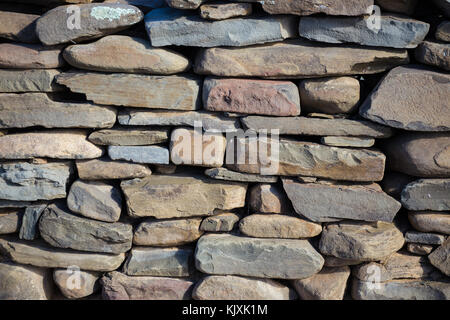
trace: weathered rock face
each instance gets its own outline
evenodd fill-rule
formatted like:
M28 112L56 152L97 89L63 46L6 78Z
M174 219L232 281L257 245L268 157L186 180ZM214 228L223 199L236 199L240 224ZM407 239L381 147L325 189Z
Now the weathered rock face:
M450 200L448 196L450 188L450 179L423 179L412 182L405 187L401 194L402 204L406 209L414 211L428 210L441 211L446 211L450 210Z
M5 70L0 70L0 76L2 80L0 84L0 92L9 93L32 92L49 92L58 91L62 88L54 82L55 76L61 72L56 69L31 69L29 70L7 69Z
M435 35L436 39L442 41L446 42L450 42L450 22L448 21L444 21L438 26Z
M432 245L421 244L413 243L407 243L407 251L416 255L422 255L420 256L427 255L428 255L434 250L434 246Z
M181 279L158 277L146 277L142 276L138 277L128 276L119 272L110 272L102 277L100 281L103 289L102 295L104 299L109 300L181 300L190 299L190 292L194 282Z
M340 258L364 261L375 261L380 260L388 256L402 248L404 243L403 234L392 223L380 222L373 223L353 222L341 222L337 223L331 223L324 227L320 243L320 253Z
M99 130L94 132L90 135L88 139L95 144L100 145L115 145L124 146L145 145L149 145L163 143L168 141L168 129L153 130L149 128L126 128L118 127L118 128Z
M450 50L450 44L444 44L436 42L428 41L423 41L415 51L415 56L418 61L422 63L440 68L445 70L450 71L450 58L449 54Z
M161 220L150 220L142 222L137 228L134 233L133 244L147 246L176 246L196 241L203 233L200 229L200 225L202 222L202 218L191 218L193 219Z
M52 292L50 273L48 269L44 269L28 266L18 265L6 262L0 262L0 277L2 280L0 283L0 300L46 300L51 299Z
M298 88L294 83L283 81L255 80L233 79L226 79L206 78L203 87L203 105L206 110L215 111L221 111L251 114L256 114L280 116L295 116L300 114L300 100Z
M297 33L296 29L298 20L294 17L288 16L237 18L218 21L210 21L204 20L197 16L189 15L183 11L166 8L153 10L145 16L146 29L150 39L152 46L159 47L172 45L183 46L206 47L229 46L246 46L260 43L280 41L287 38L295 37ZM249 32L242 33L243 28Z
M206 1L207 0L166 0L167 3L170 7L180 9L185 9L183 10L190 9L197 9L200 5Z
M445 236L443 235L438 234L434 233L428 233L413 231L407 231L405 235L405 241L411 243L417 243L431 245L441 245L445 240Z
M62 47L58 46L54 47L45 47L41 45L30 44L0 43L0 68L21 69L51 69L60 67L65 65L62 55Z
M440 213L427 211L412 212L412 211L408 213L408 218L412 226L417 230L423 232L435 232L450 235L450 214L447 212Z
M16 12L0 11L0 20L2 21L2 25L0 27L0 38L4 38L24 43L35 43L39 42L35 32L35 25L36 21L39 17L39 15L20 13Z
M212 20L223 20L231 18L243 16L247 16L252 14L252 3L220 3L218 4L205 4L200 7L200 15L203 19Z
M199 300L292 300L296 298L295 292L290 288L282 284L272 280L266 279L258 279L234 276L208 276L202 279L196 286L193 291L193 298Z
M288 213L292 212L291 206L289 206L289 202L286 196L283 191L278 188L274 185L270 184L259 184L252 187L250 191L250 196L249 203L250 207L254 212L261 213Z
M113 223L101 222L76 216L67 212L64 207L53 204L46 209L39 222L39 230L42 238L54 247L63 248L70 248L76 250L117 254L128 251L131 247L132 237L132 226L124 223Z
M167 148L156 146L108 146L108 153L109 157L113 160L122 160L129 161L137 163L152 164L169 164L169 151Z
M61 292L66 298L71 299L78 299L86 297L94 293L98 288L98 280L100 275L98 272L86 271L73 270L69 269L57 269L53 271L53 279L56 284Z
M294 279L306 278L320 271L323 265L324 261L321 255L305 240L279 239L258 239L234 236L232 235L212 235L202 236L198 242L195 256L197 269L205 273L220 275L238 275L265 278ZM283 260L283 264L278 263Z
M19 201L51 200L66 197L66 188L72 169L71 163L65 162L52 162L40 164L35 164L24 162L6 162L0 164L0 199Z
M10 234L18 232L20 229L22 221L22 217L23 215L21 211L12 209L1 209L0 212L0 234Z
M300 20L299 30L300 36L311 40L330 43L356 43L361 45L400 48L416 48L422 41L429 31L430 25L420 21L404 17L383 14L379 18L380 27L377 33L369 20L374 18L369 16L363 17L305 17Z
M122 182L121 186L127 202L128 214L134 217L139 217L152 216L159 219L181 217L204 216L213 215L216 209L227 210L244 207L247 186L245 184L228 182L224 183L208 179L197 177L179 176L156 175L142 179L136 179Z
M0 94L0 128L24 128L38 126L48 128L107 128L112 127L116 120L116 109L108 106L101 106L85 103L58 102L51 100L45 93L25 93L21 94Z
M200 85L200 80L194 76L155 76L124 74L121 73L112 75L102 73L80 72L69 72L61 74L57 78L57 82L66 86L73 92L82 93L86 95L87 99L99 104L148 108L182 110L195 110L199 108L200 99L199 95ZM121 88L121 90L108 90L112 87Z
M75 42L93 39L122 30L130 26L139 22L143 19L143 13L137 8L132 6L121 4L83 4L76 7L79 11L79 22L74 15L75 7L71 10L64 6L57 7L49 11L38 19L36 26L36 32L40 41L46 45L53 45L70 42Z
M350 268L346 266L334 268L325 267L318 273L308 278L299 280L294 280L293 284L297 292L302 300L343 300L344 295L347 285L347 281L350 275Z
M431 263L432 264L442 272L448 276L450 276L450 241L448 238L443 244L431 253L428 257Z
M234 181L241 182L272 183L277 182L278 178L277 176L269 176L263 175L265 176L254 174L250 174L242 173L231 171L225 168L213 168L205 170L205 175L206 175L214 179L221 180Z
M373 146L375 143L375 139L371 138L349 137L345 137L327 136L329 137L325 137L321 138L321 143L329 146L342 147L368 148Z
M197 74L237 77L299 78L321 76L333 76L380 73L399 65L407 64L409 60L407 51L399 49L385 49L348 46L336 46L324 45L301 40L295 40L278 43L254 46L242 48L214 48L201 50L197 55L194 70ZM337 58L340 63L336 64Z
M414 67L400 67L393 70L384 78L373 92L366 100L360 109L360 114L364 117L378 123L401 129L416 131L446 131L450 130L450 115L448 112L448 98L450 94L450 86L448 86L450 79L450 75L412 66Z
M115 161L105 158L100 159L86 160L80 160L76 161L76 165L78 174L81 179L86 180L118 179L125 179L142 178L152 174L151 170L145 165L119 161Z
M47 205L43 204L44 205L39 205L29 206L26 208L22 218L22 221L19 234L19 239L30 240L35 240L38 236L38 226L39 220Z
M360 1L352 0L347 0L338 2L330 0L315 0L306 2L302 1L288 0L282 0L274 2L264 2L263 6L263 10L271 14L294 14L303 16L318 13L324 13L328 15L342 15L357 16L367 14L368 7L374 4L374 0L364 0Z
M287 179L283 179L283 185L285 190L297 213L313 221L320 222L327 222L347 219L369 221L383 221L392 222L396 214L401 209L401 204L393 198L384 193L378 185L347 185L337 184L299 183Z
M239 221L240 217L234 213L224 213L204 218L200 226L200 230L208 232L228 232L233 230L235 224Z
M156 74L172 74L187 71L190 66L189 60L182 55L171 50L159 48L152 48L148 41L140 38L118 35L112 35L103 38L95 42L87 44L72 45L65 49L64 54L64 59L71 65L77 68L82 69L105 72L118 72L133 73Z

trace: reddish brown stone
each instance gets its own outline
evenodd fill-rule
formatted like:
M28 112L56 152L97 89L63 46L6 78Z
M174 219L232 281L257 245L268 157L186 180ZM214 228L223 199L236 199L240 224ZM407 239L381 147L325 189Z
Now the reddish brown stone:
M49 69L61 67L65 64L62 55L62 47L59 46L55 47L45 47L41 45L29 44L0 43L0 68L36 69Z

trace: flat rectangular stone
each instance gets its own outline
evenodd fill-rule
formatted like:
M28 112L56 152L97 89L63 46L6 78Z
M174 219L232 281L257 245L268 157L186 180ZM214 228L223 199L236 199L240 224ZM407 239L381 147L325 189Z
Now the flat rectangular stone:
M22 210L12 209L1 209L0 212L0 234L11 234L16 233L20 230L22 222L23 213ZM0 260L1 262L1 257Z
M8 93L31 92L52 92L62 90L61 86L57 85L54 81L56 75L60 74L60 71L56 69L38 69L24 70L4 69L0 71L0 77L2 80L0 83L0 92Z
M405 241L409 243L417 243L424 244L439 245L443 244L447 236L443 235L434 233L428 233L413 231L407 231L405 235Z
M36 20L41 16L34 14L29 14L17 12L8 11L4 11L0 7L0 20L2 23L0 26L0 38L4 38L19 42L26 43L38 43L39 41L36 35L35 30L35 26Z
M161 129L116 127L114 128L95 131L89 135L88 140L95 144L100 145L132 146L149 145L163 143L167 142L169 140L168 129L160 128Z
M57 46L47 47L40 44L31 44L9 43L0 43L0 68L11 69L52 69L61 67L66 64L62 55L63 46Z
M158 164L169 164L169 151L167 148L156 146L109 146L108 151L109 157L113 160L122 160L129 161L137 163Z
M307 1L289 0L278 0L274 1L264 1L262 4L263 10L271 14L292 14L304 16L319 13L324 13L328 15L358 16L368 14L368 8L374 4L374 0L312 0ZM256 0L252 0L251 2L260 2Z
M450 211L450 179L419 179L421 180L414 181L405 186L401 194L401 200L402 204L406 209L414 211L430 210L437 211Z
M279 180L277 176L266 176L254 174L250 174L237 172L232 171L225 168L213 168L205 170L205 175L206 175L214 179L220 180L231 181L235 181L249 183L247 182L264 183L275 183Z
M116 161L106 158L100 158L102 159L84 160L75 161L79 178L85 180L98 180L142 178L153 174L149 167L143 164L139 164L122 161Z
M375 143L375 139L373 138L355 137L344 137L332 136L328 136L326 137L322 137L321 139L321 143L329 146L342 147L367 148L372 147Z

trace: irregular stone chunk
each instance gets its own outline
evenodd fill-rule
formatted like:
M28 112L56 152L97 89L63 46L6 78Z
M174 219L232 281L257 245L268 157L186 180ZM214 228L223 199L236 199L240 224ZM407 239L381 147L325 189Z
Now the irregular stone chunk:
M25 93L21 94L0 94L0 128L22 128L38 126L49 128L108 128L113 126L116 120L116 109L108 106L99 106L87 103L58 102L51 100L45 93Z
M132 73L155 74L172 74L184 72L188 70L190 66L189 60L180 54L168 49L156 48L152 48L147 40L139 38L120 35L113 35L102 38L95 42L87 44L72 45L65 49L64 54L65 60L71 65L77 68L82 69L105 72L119 72Z
M193 291L193 298L199 300L293 300L297 297L294 291L290 288L278 282L268 279L258 279L242 277L228 275L226 276L208 276L202 279L196 286Z
M190 299L191 295L190 291L194 283L188 280L171 278L157 277L141 277L126 276L125 274L118 272L112 272L103 276L100 281L102 285L102 295L104 299L109 300L185 300Z
M118 118L119 123L123 125L136 125L173 126L189 126L193 127L197 123L202 126L205 131L211 131L215 130L224 131L234 131L240 127L239 120L225 117L220 114L200 111L199 112L191 111L186 112L180 111L172 111L154 110L148 111L136 109L125 109L119 113Z
M152 276L183 277L187 277L191 274L193 270L192 266L193 250L189 248L149 248L139 247L132 249L124 266L124 273L131 276Z
M411 15L413 14L418 1L416 0L376 0L376 4L378 5L383 9L387 11L392 12L401 13L407 15Z
M360 84L358 80L350 77L338 77L336 78L312 79L304 80L299 83L300 94L302 109L308 112L323 112L327 114L331 114L350 113L354 111L357 106L360 99Z
M51 47L46 47L39 44L27 44L5 43L0 43L0 68L23 69L51 69L61 67L65 64L62 54L63 47L59 46Z
M109 157L113 160L122 160L129 161L137 163L158 164L169 164L169 151L167 148L156 146L108 146L108 153Z
M379 138L389 138L394 133L391 128L379 125L369 121L342 119L325 119L301 117L273 117L250 116L241 118L241 122L246 129L252 129L257 131L264 130L271 130L278 129L281 135L301 135L324 136L361 136Z
M401 204L393 198L384 193L378 185L346 185L340 184L332 185L312 183L297 183L292 180L287 179L283 179L283 185L288 197L292 203L296 212L300 215L317 222L326 222L347 219L369 221L383 221L392 222L396 214L401 209Z
M73 18L74 10L67 10L69 7L64 6L57 7L49 11L38 19L36 26L36 32L40 41L46 45L52 45L70 42L78 42L86 40L98 38L124 29L139 22L143 19L143 14L139 9L133 6L121 4L83 4L77 6L80 16L80 22Z
M413 176L426 177L450 177L450 133L403 133L389 140L384 146L384 150L389 160L389 165L391 169Z
M214 168L205 170L205 175L206 175L214 179L220 180L233 181L244 182L267 183L274 183L278 181L278 177L274 176L265 176L254 174L250 174L242 173L231 171L225 168Z
M254 80L240 79L223 79L207 78L204 83L203 88L203 105L206 110L213 111L219 111L234 112L246 114L256 114L280 116L295 116L300 114L300 100L298 88L294 83L286 81Z
M191 219L163 220L150 220L142 222L137 228L134 233L133 244L137 245L152 246L176 246L196 241L204 233L199 229L202 221L202 218L193 218Z
M115 161L105 158L100 158L102 159L82 160L76 161L76 165L79 178L85 180L131 179L136 178L143 178L152 174L151 170L145 165L119 161Z
M234 77L266 77L282 79L291 78L302 78L364 74L374 74L383 72L397 66L409 63L407 50L383 48L360 47L348 45L327 45L301 40L294 40L271 44L252 46L241 48L215 48L200 50L197 55L194 71L199 74Z
M450 95L450 75L429 70L413 66L395 68L383 79L366 100L361 107L359 111L360 115L375 122L396 128L414 131L446 131L450 130L450 114L448 111L448 98Z
M423 41L415 51L416 60L422 63L440 68L445 70L450 71L450 44L444 44L436 42L430 41Z
M85 131L79 130L53 130L51 131L45 131L22 133L11 134L0 137L0 158L5 159L21 159L44 158L69 159L89 159L101 157L104 151L86 140L86 136ZM20 200L27 200L25 199L17 199Z
M40 267L51 268L65 268L76 265L82 270L103 271L111 271L115 270L121 265L125 258L125 254L123 253L117 255L96 253L91 253L69 250L60 249L46 245L42 242L38 241L28 242L23 241L11 240L0 238L0 252L13 261L22 264L29 264Z
M140 129L116 127L118 128L95 131L90 135L88 139L92 142L99 145L137 146L142 145L149 145L163 143L168 141L168 130L166 129L155 130L144 128Z
M252 187L250 191L250 196L249 203L250 207L254 212L261 213L288 213L292 212L292 210L288 200L284 192L278 189L275 185L267 184L259 184Z
M131 247L132 243L132 226L124 223L111 223L101 222L76 216L67 212L66 208L53 204L46 209L40 220L39 225L40 234L43 239L54 247L63 248L69 248L83 251L100 252L117 254L128 251Z
M273 138L265 140L249 137L251 138L237 138L235 143L231 142L227 143L227 168L246 173L291 176L297 175L327 178L337 180L360 181L380 181L383 177L386 157L381 152L365 149L350 149L331 147L308 142L302 142L286 139L274 140ZM228 158L234 154L238 156L238 160L231 164ZM261 150L271 151L268 155L261 155ZM259 149L259 154L253 152L257 145ZM233 150L234 144L238 146ZM246 160L240 163L240 159ZM245 153L240 151L245 149Z
M442 272L448 276L450 276L450 238L449 238L439 247L431 253L428 257L430 262L437 268Z
M216 4L212 3L213 4L205 4L200 7L200 15L203 19L212 20L223 20L231 18L243 16L247 16L252 14L252 4L248 3L220 3Z
M414 211L430 210L435 211L450 211L450 199L448 195L450 194L450 179L422 179L410 183L402 190L401 199L402 204L406 209Z
M11 70L0 70L0 76L2 80L0 84L0 92L9 93L32 92L51 92L60 90L62 88L55 84L54 81L55 76L61 72L55 69L43 69L21 70L9 69Z
M294 14L304 16L319 13L324 13L328 15L340 15L357 16L367 14L368 8L375 2L372 0L346 0L342 1L324 0L301 1L289 0L279 0L277 1L265 1L263 4L263 10L271 14Z
M0 38L4 38L19 42L26 43L35 43L39 42L35 32L35 25L36 21L40 16L38 15L21 13L17 12L0 11L0 20L3 22L0 26Z
M320 271L323 265L324 261L322 257L311 245L307 240L279 239L262 239L242 237L222 234L211 234L201 237L198 242L195 256L197 269L204 273L222 275L238 275L265 278L294 279L299 279L306 278Z
M0 279L3 279L0 283L0 300L47 300L51 299L52 293L52 288L51 284L50 273L48 269L43 269L34 267L18 265L8 262L0 263Z
M434 247L433 245L429 245L413 243L407 243L407 251L414 254L419 255L428 255L433 251Z
M71 211L92 219L108 222L115 222L119 220L122 206L122 200L120 191L113 186L100 182L76 180L72 185L67 200L68 207Z
M97 272L77 270L69 269L57 269L53 271L53 279L56 284L64 296L69 299L78 299L86 297L94 293L98 288L98 283L97 281L101 275ZM77 277L75 281L74 277Z
M185 9L183 10L190 9L197 9L200 5L206 1L207 0L166 0L167 3L170 7L180 9Z
M39 220L41 216L47 205L37 205L28 207L27 207L22 218L22 223L20 229L19 238L25 240L35 240L38 235L38 226Z
M206 217L202 222L200 226L200 230L208 232L228 232L233 230L235 224L239 221L240 217L234 213L225 213L219 214L214 216Z
M414 243L427 244L434 245L438 245L442 244L445 240L445 236L443 235L438 234L434 233L426 233L414 231L410 231L406 232L405 237L406 242Z
M152 216L158 219L181 217L204 216L213 215L216 209L225 210L229 210L245 206L245 201L247 186L246 184L236 183L231 182L223 183L214 180L193 176L182 176L154 175L147 178L124 181L120 185L125 195L128 209L128 214L133 217L139 217Z
M182 46L205 47L230 46L245 46L260 43L279 41L296 36L298 19L291 16L273 16L241 18L236 18L218 21L207 21L197 16L191 14L187 14L185 11L168 8L163 8L154 10L147 14L145 18L146 29L150 39L152 46L157 47L173 45ZM242 30L248 30L248 32L242 32Z
M446 42L450 42L450 21L444 21L437 27L435 35L436 39L442 41Z
M0 199L4 199L18 201L26 201L49 200L66 197L66 186L73 168L70 163L66 162L35 164L23 162L0 163ZM28 206L24 202L23 207ZM9 207L11 204L7 204Z
M2 209L1 211L0 209L0 234L10 234L18 232L20 229L22 221L22 217L23 215L21 211L10 209L4 210L6 209Z
M334 268L325 267L318 273L308 278L299 280L294 280L293 284L297 292L302 300L343 300L344 295L347 285L347 281L350 275L350 268L346 266Z
M299 30L300 36L310 40L331 43L356 43L361 45L400 48L416 48L429 32L430 24L409 18L405 18L398 16L382 14L379 18L380 28L376 32L370 20L373 16L357 17L305 17L300 20Z
M127 74L109 74L85 72L70 72L61 74L57 78L57 82L66 86L73 92L86 94L87 99L99 104L148 108L182 110L197 110L200 106L200 100L199 93L201 80L194 76L154 76ZM112 88L120 88L120 90L109 90Z
M426 211L422 212L408 212L408 218L412 226L417 230L423 232L435 232L450 235L450 213L448 212L439 213Z
M321 143L326 145L340 147L367 148L371 147L375 144L375 140L374 138L352 137L342 137L332 136L329 136L321 138Z
M320 242L320 251L322 254L331 255L339 258L366 261L375 261L380 260L396 252L403 247L404 241L403 235L395 225L391 223L381 222L372 223L354 222L340 222L338 223L331 223L325 226L323 230Z

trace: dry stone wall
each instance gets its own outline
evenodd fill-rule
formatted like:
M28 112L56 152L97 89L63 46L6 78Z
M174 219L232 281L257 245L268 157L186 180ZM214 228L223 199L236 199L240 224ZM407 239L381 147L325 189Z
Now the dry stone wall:
M0 299L249 299L253 300L450 299L450 21L449 0L337 0L212 1L196 0L23 0L1 1L0 13Z

